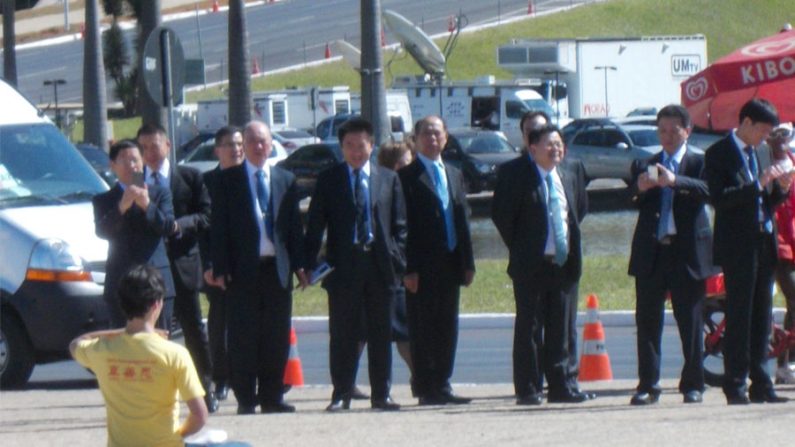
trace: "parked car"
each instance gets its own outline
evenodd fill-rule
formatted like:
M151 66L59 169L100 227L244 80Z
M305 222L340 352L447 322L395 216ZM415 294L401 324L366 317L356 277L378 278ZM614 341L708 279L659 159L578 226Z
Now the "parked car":
M584 165L588 181L601 178L617 178L629 183L631 179L631 163L637 159L645 159L662 150L657 133L656 126L640 125L619 125L611 123L608 124L586 127L576 133L567 145L567 156L581 160Z
M214 147L215 143L214 136L211 136L179 162L179 164L196 168L203 173L215 168L219 162L214 152ZM287 152L281 144L275 138L273 141L271 154L267 162L273 166L287 157Z
M117 179L110 166L110 159L108 153L96 146L85 143L80 143L75 146L77 149L89 163L98 175L110 186L115 185Z
M0 172L0 315L0 387L5 388L19 387L27 383L35 364L69 358L68 343L75 337L86 332L107 327L109 323L108 311L103 296L108 243L96 236L91 199L94 195L108 190L108 186L48 118L5 81L0 80Z
M505 135L499 131L487 130L474 128L450 129L448 141L442 154L444 160L462 171L467 185L468 192L475 193L485 190L493 190L496 183L496 174L498 166L505 162L517 157L519 153L516 148L509 143Z
M298 129L284 129L273 132L273 137L278 140L287 151L288 155L300 147L310 144L320 143L320 139L306 131Z
M570 143L572 138L580 131L586 129L584 128L603 126L613 124L610 118L585 118L573 120L561 129L562 138L566 144Z
M214 139L214 133L202 132L204 133L200 133L187 142L180 146L175 154L177 161L181 161L189 155L196 149L200 146L204 145L208 140Z
M309 197L314 190L315 185L318 176L320 172L333 166L342 161L342 153L339 144L309 144L298 149L277 165L295 174L301 198Z
M357 114L338 114L322 120L316 127L315 132L315 136L321 140L321 143L331 144L338 143L338 136L337 136L339 128L343 123L355 117L361 116Z

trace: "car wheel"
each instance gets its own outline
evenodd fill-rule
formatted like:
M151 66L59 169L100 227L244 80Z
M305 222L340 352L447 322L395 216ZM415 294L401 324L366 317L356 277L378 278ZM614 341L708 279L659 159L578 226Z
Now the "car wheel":
M26 384L32 372L35 362L35 358L32 345L18 318L7 312L3 312L0 322L0 388L7 389L20 387Z

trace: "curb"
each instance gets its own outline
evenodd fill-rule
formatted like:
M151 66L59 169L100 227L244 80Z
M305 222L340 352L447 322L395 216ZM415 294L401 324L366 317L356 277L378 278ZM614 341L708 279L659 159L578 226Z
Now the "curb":
M512 328L514 323L514 314L500 313L482 313L480 314L462 314L459 318L459 329L475 330L480 329L503 329ZM293 326L298 333L320 333L328 331L328 317L322 316L310 316L308 317L293 317ZM605 327L635 327L635 311L621 310L600 312L600 320ZM782 324L786 308L773 308L773 318L777 323ZM665 326L675 326L676 322L670 309L665 311ZM586 318L586 312L578 312L578 325L582 325Z

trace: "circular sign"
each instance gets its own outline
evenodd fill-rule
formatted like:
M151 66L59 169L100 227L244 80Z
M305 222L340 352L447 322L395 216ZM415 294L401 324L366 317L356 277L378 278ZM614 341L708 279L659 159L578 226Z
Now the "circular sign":
M147 91L152 99L161 106L166 107L168 102L165 96L165 80L170 77L172 100L173 106L182 103L182 93L185 77L185 68L183 48L179 39L175 32L169 28L161 26L152 30L147 40L142 53L142 72ZM166 68L170 68L167 73Z

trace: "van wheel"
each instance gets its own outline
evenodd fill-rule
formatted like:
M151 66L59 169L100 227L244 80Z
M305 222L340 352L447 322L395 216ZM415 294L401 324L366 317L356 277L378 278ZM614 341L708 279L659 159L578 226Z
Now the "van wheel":
M7 312L3 312L0 322L0 388L5 389L18 388L24 386L30 377L35 363L35 359L32 345L19 320L13 315Z

